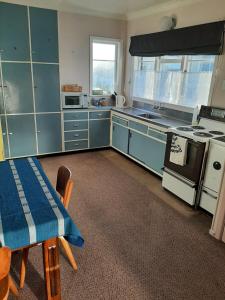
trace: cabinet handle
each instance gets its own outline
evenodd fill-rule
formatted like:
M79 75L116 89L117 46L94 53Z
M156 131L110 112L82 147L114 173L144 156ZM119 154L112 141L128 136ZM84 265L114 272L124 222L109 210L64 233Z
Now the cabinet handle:
M34 89L38 88L36 87L38 86L34 86Z
M37 133L40 133L40 130L38 130Z
M79 137L79 134L74 134L74 137Z
M79 146L79 143L76 143L75 146Z
M74 125L74 127L78 127L80 125Z
M10 135L13 135L13 133L11 132L7 133Z
M98 116L102 116L102 113L99 113Z
M4 136L7 134L4 132L1 134Z

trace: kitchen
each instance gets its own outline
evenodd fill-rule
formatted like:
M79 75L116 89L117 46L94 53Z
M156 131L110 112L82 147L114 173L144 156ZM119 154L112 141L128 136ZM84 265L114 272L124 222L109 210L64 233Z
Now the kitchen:
M0 111L2 132L0 174L3 179L0 183L1 196L0 217L0 239L2 246L8 246L12 251L11 271L9 277L13 279L22 299L43 299L45 295L44 282L48 299L60 299L61 295L70 299L119 299L223 299L225 274L222 265L225 238L224 221L225 213L224 194L225 132L224 75L225 67L223 50L224 36L224 4L222 0L217 0L214 4L207 0L163 1L117 2L87 1L15 1L0 1ZM35 183L33 190L43 197L41 203L48 200L58 219L59 234L51 233L55 219L50 227L48 236L38 232L48 223L40 224L28 182L36 182L32 172L37 176L40 186ZM5 192L13 202L13 193L27 195L20 198L26 221L20 226L26 226L22 234L29 232L30 240L20 243L15 228L7 231L11 207L6 211ZM70 205L61 206L51 184L55 185L57 171L61 165L68 167L70 180L74 181L74 188L69 191L72 196ZM59 259L61 268L49 283L54 285L48 290L48 267L44 264L44 281L39 247L33 247L43 242L43 257L51 264L46 257L46 250L57 249L53 262L55 268ZM52 236L63 247L64 253L58 253L58 244L45 248ZM64 217L65 232L60 231L60 214ZM214 276L203 268L204 262L214 271ZM16 183L15 192L10 185L13 179ZM180 288L178 284L179 271L181 275ZM58 290L54 290L56 278ZM35 239L32 233L36 227ZM185 279L187 269L190 275ZM203 2L206 9L202 12Z

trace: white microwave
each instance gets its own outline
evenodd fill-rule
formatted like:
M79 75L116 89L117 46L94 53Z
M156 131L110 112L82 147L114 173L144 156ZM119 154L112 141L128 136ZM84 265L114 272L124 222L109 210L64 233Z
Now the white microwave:
M62 108L64 109L71 108L69 109L84 108L88 108L88 95L80 92L65 92L64 94L63 92L61 96L62 100Z

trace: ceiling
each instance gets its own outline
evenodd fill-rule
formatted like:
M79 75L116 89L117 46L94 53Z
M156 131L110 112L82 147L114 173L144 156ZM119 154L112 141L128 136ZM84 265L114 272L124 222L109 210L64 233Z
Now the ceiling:
M199 1L202 0L11 0L7 1L4 2L9 2L34 6L46 8L50 8L59 10L91 15L110 17L121 19L129 19L145 15L179 6Z

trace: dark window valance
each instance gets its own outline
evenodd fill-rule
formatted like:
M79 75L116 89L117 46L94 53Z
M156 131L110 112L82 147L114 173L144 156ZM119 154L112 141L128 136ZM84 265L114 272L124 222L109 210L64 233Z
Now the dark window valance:
M224 27L225 21L220 21L211 23L182 28L166 31L149 34L135 36L131 37L130 47L129 51L132 56L151 57L155 56L170 55L216 55L221 54L223 50L224 32Z

